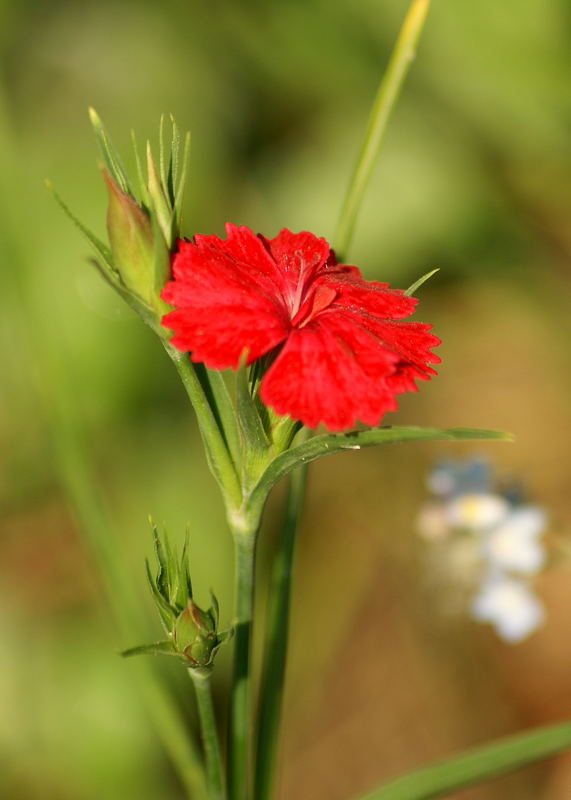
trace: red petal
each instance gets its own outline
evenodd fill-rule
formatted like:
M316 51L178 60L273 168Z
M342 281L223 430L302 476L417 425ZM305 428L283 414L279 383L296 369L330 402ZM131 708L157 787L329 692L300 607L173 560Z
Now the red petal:
M337 295L335 306L339 308L358 309L382 318L395 319L406 317L413 313L417 304L416 298L405 296L402 290L389 288L388 284L375 281L367 281L363 280L357 268L346 265L336 265L321 272L316 282L327 286L336 291Z
M437 373L427 364L434 363L440 363L441 359L435 354L431 352L431 348L439 345L441 340L430 332L431 325L415 321L406 321L386 319L379 319L363 311L345 309L339 310L334 303L329 313L343 314L347 320L365 329L377 338L380 347L397 355L397 373L409 367L416 367L413 371L415 377L426 377Z
M191 352L193 361L202 361L211 368L236 367L245 350L248 354L248 363L266 353L286 337L289 330L288 313L276 283L281 277L260 240L248 229L228 226L228 240L224 241L215 236L198 236L195 243L182 241L172 263L175 280L166 284L160 297L177 308L163 317L162 324L174 331L171 342L178 349Z
M395 409L394 391L385 379L394 372L399 360L398 355L380 346L377 338L363 327L353 324L340 313L324 313L303 328L292 331L284 347L264 377L260 389L261 400L280 414L289 415L312 428L323 422L330 430L342 430L353 426L357 419L369 425L377 424L386 411Z

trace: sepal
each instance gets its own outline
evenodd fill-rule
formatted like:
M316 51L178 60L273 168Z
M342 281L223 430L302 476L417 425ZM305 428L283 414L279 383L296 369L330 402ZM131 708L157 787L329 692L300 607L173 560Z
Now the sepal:
M152 644L137 646L123 651L119 654L124 657L129 657L137 655L178 655L172 641L168 640L164 640Z
M93 131L99 146L102 157L108 171L124 193L131 195L133 194L128 177L119 155L115 149L100 118L97 113L93 108L89 108L88 112Z

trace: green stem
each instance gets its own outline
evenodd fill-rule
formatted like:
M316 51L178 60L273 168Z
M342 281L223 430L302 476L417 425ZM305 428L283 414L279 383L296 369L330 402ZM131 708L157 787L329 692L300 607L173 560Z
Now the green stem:
M201 728L201 734L204 748L209 796L210 800L224 800L225 796L223 770L217 730L212 698L211 683L211 669L189 669L188 671L194 685Z
M445 761L419 769L395 779L366 795L360 800L424 800L445 795L456 790L500 775L555 754L571 747L571 722L542 728L528 733L515 735L469 751Z
M341 213L334 242L338 258L342 260L346 255L350 244L357 216L372 170L389 117L402 84L415 54L415 48L424 23L431 0L413 0L410 6L391 56L388 66L383 75L368 122L364 137Z
M236 619L233 672L230 707L228 763L228 783L230 800L248 800L250 796L250 751L251 729L250 694L250 657L252 633L255 567L255 530L247 534L241 533L234 534L235 546L235 609Z
M208 463L212 473L221 487L227 505L239 507L242 497L240 482L231 456L213 412L193 366L187 354L179 352L163 340L163 344L179 375L196 414L199 427L205 447Z
M291 474L289 483L282 530L272 569L266 639L264 647L264 663L262 672L258 718L255 787L254 800L266 800L270 797L276 757L287 654L292 569L296 532L304 500L307 466L303 466Z

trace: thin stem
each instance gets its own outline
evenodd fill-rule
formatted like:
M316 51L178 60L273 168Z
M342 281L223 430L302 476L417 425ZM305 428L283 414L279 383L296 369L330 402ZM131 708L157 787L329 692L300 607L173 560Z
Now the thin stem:
M356 220L388 120L398 94L415 54L416 45L424 24L431 0L413 0L410 6L377 93L351 180L341 212L334 241L337 254L340 259L346 256L351 240Z
M242 499L242 494L239 479L232 459L211 407L193 366L189 359L188 354L184 354L176 350L163 340L163 344L177 371L195 411L200 431L205 447L208 463L213 475L219 483L227 504L238 507Z
M226 797L224 787L224 777L217 730L212 698L211 681L211 669L188 669L189 674L193 682L195 689L206 763L208 790L210 800L222 800Z
M276 757L287 654L292 568L297 527L301 514L305 492L307 465L293 472L290 478L281 535L273 565L270 589L266 639L264 649L264 663L262 672L258 718L255 787L254 800L267 800L271 794Z
M235 544L235 609L236 619L233 672L230 707L228 763L228 783L230 800L247 800L250 796L250 751L251 729L250 694L250 659L253 613L255 558L255 531L250 535L238 534L234 536Z

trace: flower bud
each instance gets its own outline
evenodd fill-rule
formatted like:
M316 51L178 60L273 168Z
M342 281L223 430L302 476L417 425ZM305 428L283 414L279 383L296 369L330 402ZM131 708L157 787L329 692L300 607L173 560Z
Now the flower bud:
M109 201L107 215L107 227L114 265L125 286L148 306L155 309L160 301L158 293L168 275L168 252L166 244L161 237L154 234L150 216L132 197L121 189L106 169L102 169L103 175L108 191Z
M212 613L203 611L190 598L188 604L177 618L172 635L173 641L177 652L189 661L191 667L205 667L210 665L214 651L219 644L216 629L216 624Z

